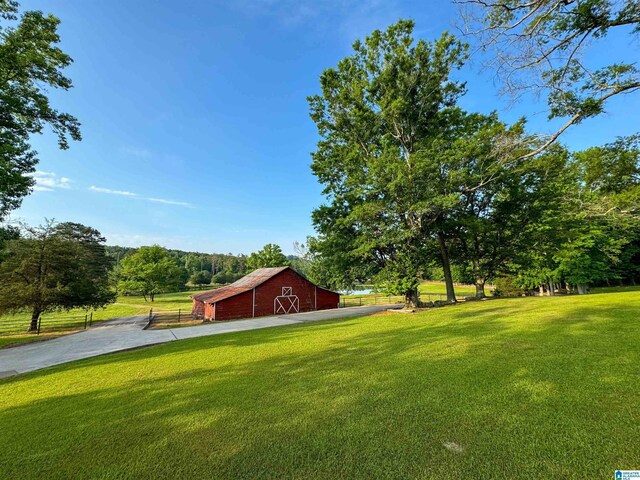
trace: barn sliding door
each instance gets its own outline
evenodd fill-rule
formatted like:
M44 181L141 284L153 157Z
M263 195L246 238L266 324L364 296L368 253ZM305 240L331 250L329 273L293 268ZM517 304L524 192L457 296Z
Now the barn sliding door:
M282 295L275 297L274 302L274 314L278 314L299 313L299 300L297 296L293 294L292 287L282 287Z

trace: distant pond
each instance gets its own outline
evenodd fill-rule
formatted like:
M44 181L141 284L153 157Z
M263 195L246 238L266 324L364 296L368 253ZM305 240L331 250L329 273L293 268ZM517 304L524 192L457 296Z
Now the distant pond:
M373 288L367 287L359 287L357 286L350 290L341 290L337 293L339 293L342 295L362 294L363 295L373 293Z

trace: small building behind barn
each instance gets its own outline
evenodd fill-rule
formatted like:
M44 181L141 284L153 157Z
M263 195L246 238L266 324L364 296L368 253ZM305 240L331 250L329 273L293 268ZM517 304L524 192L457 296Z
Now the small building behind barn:
M284 267L264 268L256 270L242 278L232 284L214 290L192 295L193 302L192 315L198 318L203 318L209 320L226 320L312 311L335 308L339 307L340 297L339 293L317 286L289 266Z

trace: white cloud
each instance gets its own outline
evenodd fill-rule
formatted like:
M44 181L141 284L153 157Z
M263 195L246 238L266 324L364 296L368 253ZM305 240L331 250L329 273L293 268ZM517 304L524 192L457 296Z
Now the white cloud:
M171 205L175 205L189 207L194 207L190 203L177 201L170 200L158 198L154 198L150 197L145 199L151 202L159 203Z
M375 28L385 28L402 16L398 0L239 0L231 3L235 9L248 16L260 16L273 18L282 24L289 27L298 27L303 26L323 33L330 32L333 36L336 31L340 32L349 43L368 34Z
M137 196L137 194L132 192L119 190L115 190L107 188L99 187L93 185L88 189L91 191L116 195L135 197Z
M37 171L30 175L33 177L36 183L33 189L36 191L49 192L55 189L70 189L72 181L67 177L60 177L53 172Z
M152 152L146 148L130 147L123 147L122 150L125 154L143 159L147 159L152 157Z
M95 192L123 196L133 198L150 202L159 203L169 205L181 206L190 208L194 208L194 206L187 202L177 201L154 197L144 197L136 193L128 191L111 189L92 185L88 190Z

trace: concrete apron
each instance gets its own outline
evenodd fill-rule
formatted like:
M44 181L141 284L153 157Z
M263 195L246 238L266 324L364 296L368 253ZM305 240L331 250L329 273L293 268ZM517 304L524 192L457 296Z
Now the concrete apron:
M0 350L0 378L7 377L77 360L139 347L191 338L294 324L367 315L392 308L402 308L402 304L353 307L232 321L171 329L153 330L142 330L146 323L147 316L126 317L107 321L85 331L60 337L50 340L12 347Z

